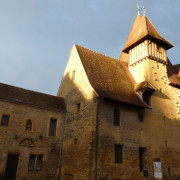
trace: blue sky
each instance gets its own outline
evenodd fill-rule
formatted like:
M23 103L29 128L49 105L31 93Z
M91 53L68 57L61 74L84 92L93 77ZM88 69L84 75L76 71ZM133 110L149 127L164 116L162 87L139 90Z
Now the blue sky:
M148 17L162 35L175 46L167 52L172 64L180 64L180 38L179 34L180 24L180 0L174 0L173 1L167 0L104 0L0 0L0 60L1 64L0 69L0 82L13 85L20 87L50 94L56 95L60 83L68 60L70 50L75 43L87 48L115 58L118 58L130 31L133 23L137 15L137 10L136 5L138 1L142 11L142 6L145 5Z

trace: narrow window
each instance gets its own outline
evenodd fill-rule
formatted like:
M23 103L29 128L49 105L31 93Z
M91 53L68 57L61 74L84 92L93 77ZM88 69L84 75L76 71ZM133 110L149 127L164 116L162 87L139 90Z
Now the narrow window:
M35 163L36 155L30 155L28 169L29 171L33 171L34 169Z
M8 126L9 121L9 117L11 116L6 115L2 115L1 124L1 126Z
M42 165L43 155L38 155L37 157L36 170L39 171L42 169Z
M144 122L144 115L142 113L138 113L138 118L139 122Z
M77 144L78 139L76 138L74 138L74 144Z
M32 123L31 120L28 120L26 124L26 131L31 131L32 127Z
M114 125L116 126L120 126L120 113L118 108L114 108Z
M77 103L77 112L81 111L80 110L80 103Z
M123 163L123 158L122 145L115 145L115 163L119 164Z
M51 118L50 121L49 132L49 136L56 136L56 129L57 119L55 119Z
M168 175L172 174L171 173L171 170L169 166L168 168Z
M145 166L145 162L146 152L146 148L142 147L140 147L139 150L139 164L140 172L142 172L144 170Z

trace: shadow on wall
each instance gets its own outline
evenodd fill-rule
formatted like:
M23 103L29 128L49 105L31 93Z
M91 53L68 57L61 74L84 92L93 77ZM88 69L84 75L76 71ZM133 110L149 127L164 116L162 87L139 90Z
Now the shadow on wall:
M114 144L120 142L116 135L107 136L106 133L115 128L113 124L113 119L101 118L99 126L103 127L105 123L109 129L101 132L99 129L98 140L99 146L97 158L97 163L103 162L104 164L96 169L95 164L95 155L96 151L95 147L96 143L96 134L97 132L95 128L96 116L96 105L98 101L95 100L95 94L88 90L89 86L85 87L83 80L80 84L76 82L76 77L71 78L71 74L67 74L63 79L61 83L58 95L64 97L67 107L67 114L65 126L62 167L62 174L66 180L73 179L74 176L83 179L90 179L90 177L94 177L95 169L100 171L104 168L104 177L112 176L113 175L118 177L127 171L127 166L123 165L121 169L122 174L120 174L119 168L115 166L114 161L110 161L114 155ZM146 145L150 150L153 149L158 148L160 159L162 156L162 161L164 165L164 169L163 174L168 177L168 169L169 165L172 168L176 168L173 164L171 154L176 155L179 149L174 147L170 142L174 135L175 141L179 142L180 136L179 130L180 121L176 119L172 119L164 116L160 118L159 114L155 121L146 121L141 124L144 132L146 132L143 141L147 141ZM140 144L142 143L142 137L140 136L138 141L134 141L134 138L129 136L128 131L124 131L124 144L129 144L133 143ZM134 154L133 149L128 146L123 150L126 150L126 154ZM151 152L150 158L149 169L152 169L154 155ZM156 92L156 96L165 99L169 98L165 96L162 93ZM176 171L176 174L172 174L172 176L176 176L177 180L180 180L180 176ZM138 150L135 156L138 163ZM127 172L128 176L134 173ZM163 131L158 131L160 126ZM111 162L108 165L104 162ZM126 127L121 126L121 130ZM167 132L172 132L169 136ZM180 158L175 156L172 158ZM178 167L180 167L180 163L178 163ZM112 106L115 104L112 101ZM115 173L112 173L112 168ZM129 164L131 167L131 160ZM150 136L154 135L151 139ZM167 162L168 167L165 165ZM101 123L103 119L103 124L101 124Z
M83 179L90 179L93 175L94 169L90 170L90 168L94 167L94 151L91 150L95 148L95 128L96 106L96 102L93 100L95 95L92 90L88 84L87 80L77 76L77 74L72 75L69 73L63 77L57 96L61 96L65 99L67 112L65 124L63 145L62 168L61 176L65 179L73 179L73 177L77 177ZM83 167L83 173L82 169Z

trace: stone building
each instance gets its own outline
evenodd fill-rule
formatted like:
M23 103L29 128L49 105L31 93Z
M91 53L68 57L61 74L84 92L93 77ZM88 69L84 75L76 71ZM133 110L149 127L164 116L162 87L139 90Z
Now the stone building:
M9 180L52 180L56 179L67 180L151 180L155 178L161 180L178 180L180 176L180 83L179 65L172 65L167 56L167 50L174 46L162 37L147 17L138 14L121 54L119 59L115 59L90 50L80 46L74 45L71 51L70 56L57 96L53 96L32 91L0 83L0 179Z
M65 122L61 179L66 180L142 180L144 179L151 180L155 177L160 180L162 175L163 179L174 180L180 176L180 76L179 71L180 65L172 65L167 56L167 50L174 46L164 38L159 33L147 17L138 14L133 25L119 59L115 59L90 50L80 46L74 45L71 51L69 59L57 96L63 97L65 100L67 111Z
M58 175L59 162L60 158L60 135L62 131L62 127L63 120L65 113L65 106L64 99L58 97L40 93L0 83L0 155L0 179L9 180L27 180L56 179Z

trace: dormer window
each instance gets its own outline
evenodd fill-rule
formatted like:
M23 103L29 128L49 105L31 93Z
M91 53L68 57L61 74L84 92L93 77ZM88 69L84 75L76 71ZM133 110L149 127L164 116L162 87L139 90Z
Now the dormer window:
M142 97L144 101L147 105L150 105L150 99L154 91L152 91L148 89L147 88L144 92L143 90Z
M138 84L136 84L134 88L135 90L143 101L144 101L149 107L151 103L150 100L152 95L157 89L152 86L149 82L145 81L143 82L142 82Z

